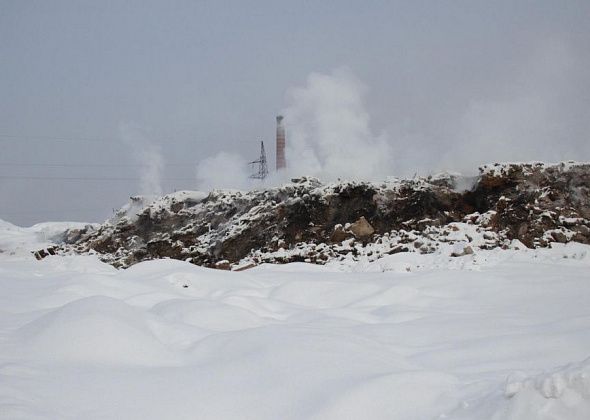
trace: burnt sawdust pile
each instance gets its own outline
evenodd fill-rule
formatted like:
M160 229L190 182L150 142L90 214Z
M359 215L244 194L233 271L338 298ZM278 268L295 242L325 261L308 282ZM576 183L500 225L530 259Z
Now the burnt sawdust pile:
M565 243L573 240L590 245L590 164L569 162L553 165L540 163L487 165L480 168L480 176L471 180L469 189L463 190L458 186L470 180L451 175L405 180L393 179L383 183L339 182L322 185L317 179L302 178L280 187L265 190L245 192L217 190L208 194L184 191L168 195L146 204L141 197L136 197L110 220L96 228L67 231L60 248L51 252L98 253L101 259L118 267L127 267L140 261L159 258L175 258L203 266L230 269L266 262L282 263L304 261L322 264L334 260L366 258L370 260L398 252L434 253L444 244L462 244L452 255L468 254L478 249L521 247L548 247L553 242Z

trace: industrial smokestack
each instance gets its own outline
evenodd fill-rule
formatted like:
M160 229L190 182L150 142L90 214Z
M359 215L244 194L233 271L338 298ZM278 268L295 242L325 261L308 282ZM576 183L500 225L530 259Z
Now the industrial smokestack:
M284 117L280 115L276 117L277 124L276 133L276 171L286 168L285 147L285 130L282 123Z

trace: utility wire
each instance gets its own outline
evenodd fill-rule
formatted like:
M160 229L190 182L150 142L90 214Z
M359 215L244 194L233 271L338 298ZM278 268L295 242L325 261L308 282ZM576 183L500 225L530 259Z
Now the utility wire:
M101 138L89 138L67 137L40 136L34 135L30 136L24 135L18 135L0 134L0 138L5 139L4 141L28 140L31 141L41 141L45 140L49 141L68 142L82 142L105 143L123 143L122 141L113 139Z
M71 137L51 136L23 135L0 134L0 141L16 141L20 140L31 141L45 141L68 142L78 142L101 143L113 143L125 145L125 142L121 139L101 137ZM170 144L171 140L155 140L155 142ZM189 139L185 140L176 140L175 143L182 143L195 140Z
M64 163L6 163L0 162L0 166L21 167L140 167L151 166L146 164L117 164L95 163L86 163L88 164L80 163L76 164ZM165 163L163 166L190 167L196 166L196 164Z
M140 181L142 178L134 177L63 177L31 176L8 176L0 175L0 180L56 180L79 181ZM191 178L162 178L163 181L195 181L195 179Z
M53 209L34 211L6 211L0 210L0 215L33 215L50 213L52 214L75 213L82 213L95 212L101 209L94 208L92 209L67 209L59 210Z

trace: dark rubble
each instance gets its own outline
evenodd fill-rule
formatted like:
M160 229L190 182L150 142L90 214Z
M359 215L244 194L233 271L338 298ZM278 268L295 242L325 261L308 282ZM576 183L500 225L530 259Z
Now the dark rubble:
M300 178L280 187L248 192L216 190L207 195L188 192L171 193L148 204L144 198L136 197L110 220L95 228L67 231L58 252L97 253L101 259L118 267L126 267L141 261L159 258L175 258L203 266L228 269L245 263L307 261L322 264L343 254L366 254L376 256L374 244L388 243L379 249L381 254L409 251L434 252L437 242L447 236L457 222L473 224L487 236L486 248L505 247L510 241L518 240L530 248L551 246L553 242L573 241L590 244L590 164L569 162L552 165L540 163L487 165L479 168L479 176L469 179L451 175L376 183L362 182L340 182L324 184L313 178ZM461 190L458 185L470 183L468 190Z

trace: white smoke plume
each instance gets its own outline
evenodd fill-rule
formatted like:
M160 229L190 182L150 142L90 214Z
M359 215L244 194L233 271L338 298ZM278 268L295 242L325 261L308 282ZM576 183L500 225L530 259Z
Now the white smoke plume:
M441 163L461 171L482 163L497 161L528 161L532 160L555 161L571 159L586 155L588 143L581 142L575 137L579 134L574 128L582 127L580 113L585 112L589 121L587 108L580 106L580 110L570 111L587 76L580 73L582 66L576 53L567 44L557 39L551 39L532 49L515 71L493 95L471 97L460 117L456 119L456 127L450 127L454 137L448 141L450 147ZM590 122L585 125L590 128Z
M392 152L384 134L375 135L370 128L370 119L363 101L367 88L348 68L338 68L330 74L313 73L308 76L306 86L290 88L286 94L288 106L284 111L287 134L287 173L291 175L312 175L324 180L339 178L348 179L377 179L390 175L393 169Z
M370 130L369 119L363 100L367 88L346 68L339 68L328 74L313 73L309 75L305 86L291 88L286 93L287 107L282 111L285 118L287 145L286 149L287 169L278 173L273 173L274 161L274 147L267 149L270 153L268 157L271 172L265 183L249 179L249 170L246 159L236 154L221 152L215 156L204 159L197 167L197 182L199 189L226 188L249 189L275 185L297 176L314 176L326 181L338 178L371 180L384 178L393 172L392 151L384 135L376 135ZM271 141L274 145L274 132Z
M476 174L478 165L502 161L523 161L540 160L553 162L567 159L582 160L589 158L590 142L585 141L590 127L590 114L586 105L588 88L587 66L588 60L567 42L559 38L551 38L535 44L509 67L499 66L503 74L487 82L484 75L473 75L438 89L436 80L426 86L415 86L402 95L388 97L389 106L398 111L395 117L381 123L386 125L387 134L373 131L365 103L367 88L348 68L337 69L327 74L311 73L303 85L287 89L286 106L282 113L285 117L287 169L278 175L271 172L267 185L287 181L290 177L306 175L316 176L322 180L347 179L381 180L391 175L398 176L426 175L445 170L471 175ZM244 187L247 173L236 173L235 167L217 168L224 179L224 184ZM274 167L274 146L269 157L270 167ZM233 185L224 170L236 174ZM221 164L228 156L220 156L215 162ZM234 156L233 165L241 159Z
M136 124L126 123L120 125L119 130L121 140L130 148L133 158L138 165L140 182L139 189L140 194L147 196L161 196L163 193L162 182L162 174L164 166L164 160L159 147L151 142L142 128Z
M198 189L206 191L217 188L232 189L251 189L254 185L252 181L249 177L247 161L238 154L232 153L221 152L216 155L205 159L200 162L197 167L196 173Z
M584 53L561 37L545 37L526 44L527 48L508 63L500 63L491 70L460 73L456 81L442 84L436 79L425 86L413 86L401 103L392 98L390 104L400 113L388 123L387 130L395 141L391 143L397 159L396 175L408 176L416 171L420 174L445 170L457 171L467 175L476 173L480 164L510 161L537 161L587 160L590 156L590 142L587 134L590 130L589 86L588 69L590 62Z

